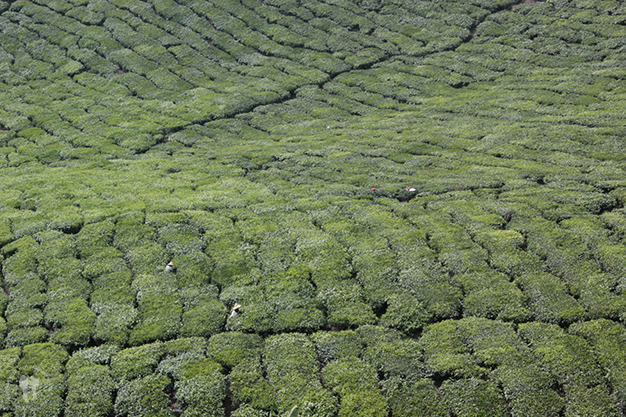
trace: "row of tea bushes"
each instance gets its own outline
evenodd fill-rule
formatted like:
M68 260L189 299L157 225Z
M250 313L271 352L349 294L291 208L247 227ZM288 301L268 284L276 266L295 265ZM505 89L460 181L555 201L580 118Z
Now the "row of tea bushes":
M399 333L375 326L363 326L355 331L280 334L263 339L256 335L234 332L221 333L210 338L183 338L124 349L106 345L79 350L70 355L63 347L50 342L0 350L2 394L0 405L2 411L27 416L89 415L105 416L111 413L140 416L177 414L224 416L226 403L234 415L264 415L287 412L297 405L302 416L347 416L356 413L363 416L410 415L423 412L432 415L498 415L557 416L562 414L619 415L618 403L608 389L611 385L621 397L622 372L617 364L622 350L615 348L625 333L623 325L603 319L574 325L569 333L555 325L532 323L520 325L518 331L505 322L471 318L458 321L445 321L429 326L419 340L403 339Z

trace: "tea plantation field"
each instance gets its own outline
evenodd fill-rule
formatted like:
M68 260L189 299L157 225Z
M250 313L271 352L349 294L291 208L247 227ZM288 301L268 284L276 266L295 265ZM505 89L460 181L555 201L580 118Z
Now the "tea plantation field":
M626 415L626 6L616 0L0 0L0 367L0 417L278 417L299 406L299 417L613 417Z

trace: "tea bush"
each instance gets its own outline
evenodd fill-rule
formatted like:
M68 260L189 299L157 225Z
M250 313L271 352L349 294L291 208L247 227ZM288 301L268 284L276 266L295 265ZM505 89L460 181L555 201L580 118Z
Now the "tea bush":
M449 413L438 390L430 379L425 378L405 383L400 380L389 380L386 387L386 393L391 410L393 415L404 416L416 415L414 413L439 417L447 416Z
M301 415L333 416L337 411L336 399L327 391L323 390L318 372L317 359L313 343L307 339L305 335L297 333L287 333L271 336L266 339L264 354L267 376L270 383L277 388L275 394L276 401L279 411L293 408L293 404L300 404Z
M536 275L527 275L520 277L517 281L526 295L529 299L531 304L531 310L537 319L548 322L569 324L585 318L586 314L582 307L572 296L568 294L564 284L553 276L548 274L538 274Z
M526 345L515 331L514 326L508 323L480 318L467 318L459 322L459 326L461 331L461 335L477 360L485 366L491 366L510 365L523 366L523 364L533 363L534 360Z
M559 381L563 386L567 403L565 412L573 415L582 412L598 415L614 415L618 412L613 401L611 400L609 390L605 383L602 370L596 363L591 348L583 339L573 335L568 335L555 325L538 323L525 323L520 325L519 334L530 343L536 356L540 358L541 362ZM593 390L593 395L579 395L589 389Z
M143 297L143 303L139 308L138 323L134 326L129 335L129 344L134 346L139 345L157 340L166 340L171 339L179 335L181 326L182 307L175 296L166 294L156 294Z
M592 362L589 348L584 341L574 336L564 334L561 329L550 324L538 323L525 323L520 325L519 332L531 345L537 356L541 358L547 368L561 379L564 384L581 384L586 386L597 385L601 380L601 370ZM558 357L548 353L547 348L561 351L562 356ZM576 364L571 361L583 361L585 364ZM566 352L576 352L575 357L571 355ZM572 374L571 369L576 369L576 374ZM585 374L581 374L580 370L584 370Z
M2 382L10 383L14 383L18 381L19 377L17 366L21 353L21 348L17 347L12 348L4 349L0 352L0 360L2 364L2 373L0 376Z
M471 354L469 347L465 344L461 327L455 322L449 320L434 324L425 329L424 334L419 342L424 350L424 361L428 370L446 377L450 376L467 377L479 377L487 372Z
M50 378L42 380L32 376L22 381L23 388L31 391L25 396L18 397L13 410L16 415L35 416L60 416L63 410L63 401L62 396L64 389L62 377Z
M377 389L372 391L361 391L347 394L343 396L340 402L340 408L338 416L362 415L364 416L381 417L385 416L389 413L385 398L382 395Z
M150 375L156 368L165 352L165 346L161 341L141 346L121 350L111 357L111 370L113 378L117 381L124 379L129 380Z
M492 372L492 376L497 383L503 387L504 395L511 408L512 413L516 415L541 416L557 416L561 414L564 406L564 401L556 392L551 389L555 381L547 375L541 368L534 364L530 365L526 364L523 366L502 366Z
M382 375L389 379L397 377L407 381L413 381L429 373L428 369L423 362L423 357L419 344L410 339L409 340L395 341L373 345L368 347L364 354L364 360L377 368Z
M350 357L359 357L362 353L364 347L360 337L355 331L351 330L338 331L340 332L328 331L319 331L311 335L311 339L315 345L317 353L321 360L326 364L332 361Z
M328 311L328 324L341 329L368 324L374 324L376 317L372 309L364 300L363 289L355 283L353 284L345 284L341 281L332 282L330 280L318 285L318 299Z
M399 283L402 287L410 292L425 308L432 317L436 319L455 317L459 314L460 308L461 293L459 289L449 284L443 277L444 275L438 271L424 271L417 267L412 267L399 273Z
M526 299L518 287L513 283L509 282L508 277L498 272L485 272L460 275L453 279L464 289L465 295L463 299L463 312L465 317L471 316L480 317L518 322L523 322L529 319L531 314L525 303Z
M54 303L49 303L46 307L45 312L46 320L55 331L50 337L50 341L63 345L70 346L84 346L88 344L94 329L94 323L96 319L96 315L88 306L85 300L81 298L75 298L71 300L65 300Z
M209 356L226 367L233 367L248 356L253 355L260 354L263 343L261 337L255 334L248 334L234 331L232 332L225 332L217 334L211 337L208 342L208 346Z
M453 381L445 381L440 388L444 395L444 399L452 413L461 416L479 416L484 415L503 416L508 415L505 401L501 392L493 382L472 378Z
M623 399L625 391L623 366L619 362L624 353L623 349L620 347L624 336L623 328L618 323L605 319L600 319L587 322L573 324L569 332L577 336L583 337L594 349L598 362L603 369L611 369L611 373L608 376L609 382L614 388L615 395Z
M269 413L264 411L259 410L247 405L243 405L245 406L240 407L233 411L232 416L237 417L266 417L270 415Z
M587 311L588 316L592 319L604 318L611 319L616 319L620 318L623 310L622 308L623 296L615 294L612 290L617 282L617 277L611 274L601 274L590 274L586 283L581 292L579 302Z
M169 399L165 389L172 383L166 376L155 374L151 374L129 381L123 381L118 391L115 403L115 412L119 415L125 416L129 415L140 416L170 416L174 414L169 406Z
M115 388L115 384L112 378L108 367L101 365L96 365L92 366L87 366L82 368L68 377L68 391L65 402L65 414L71 416L81 416L86 414L96 416L104 416L108 415L112 407L113 393Z
M176 394L178 398L185 410L185 415L196 416L225 416L223 405L226 393L226 385L223 375L217 371L210 374L197 376L179 381L175 384Z
M256 355L249 355L242 360L234 367L229 375L231 383L230 388L233 394L233 398L240 407L247 405L254 409L259 410L276 411L277 407L274 390L268 381L264 378L262 365L260 356Z
M63 397L64 385L63 376L64 364L68 358L68 354L61 346L50 343L39 343L25 346L22 350L22 356L17 365L20 374L28 378L20 378L20 387L25 394L17 398L15 405L15 412L19 415L60 415L63 409Z
M217 363L205 357L203 353L192 351L188 351L179 353L175 356L170 356L160 362L157 371L179 381L206 375L222 371L222 367Z
M103 221L87 224L76 234L76 245L82 256L87 257L95 255L99 253L103 249L111 246L113 239L113 235L115 228L115 224L110 220L103 220Z
M322 378L325 386L342 397L347 394L370 390L375 392L377 389L378 379L375 368L362 360L348 357L331 362L323 369Z
M19 388L16 384L2 383L2 388L0 388L0 410L4 413L8 413L14 410L14 405L19 395Z
M208 337L221 332L226 320L227 311L225 306L212 293L194 288L189 288L182 293L183 311L181 319L182 321L181 336L185 337L194 336L201 336Z

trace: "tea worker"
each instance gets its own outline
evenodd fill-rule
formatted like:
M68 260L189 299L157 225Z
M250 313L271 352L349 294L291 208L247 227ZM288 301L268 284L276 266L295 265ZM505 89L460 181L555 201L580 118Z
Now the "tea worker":
M229 319L235 317L239 312L240 307L241 309L241 305L236 303L233 307L233 308L229 317Z

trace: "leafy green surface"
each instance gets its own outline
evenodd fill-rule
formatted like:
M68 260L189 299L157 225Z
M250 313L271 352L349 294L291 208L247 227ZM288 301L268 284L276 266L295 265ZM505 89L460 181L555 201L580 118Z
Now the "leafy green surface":
M626 8L618 1L408 0L317 1L259 0L19 0L0 3L0 251L3 291L0 296L0 413L12 416L284 416L297 405L300 416L622 416L625 398L626 214L624 123ZM171 260L175 272L164 271Z

